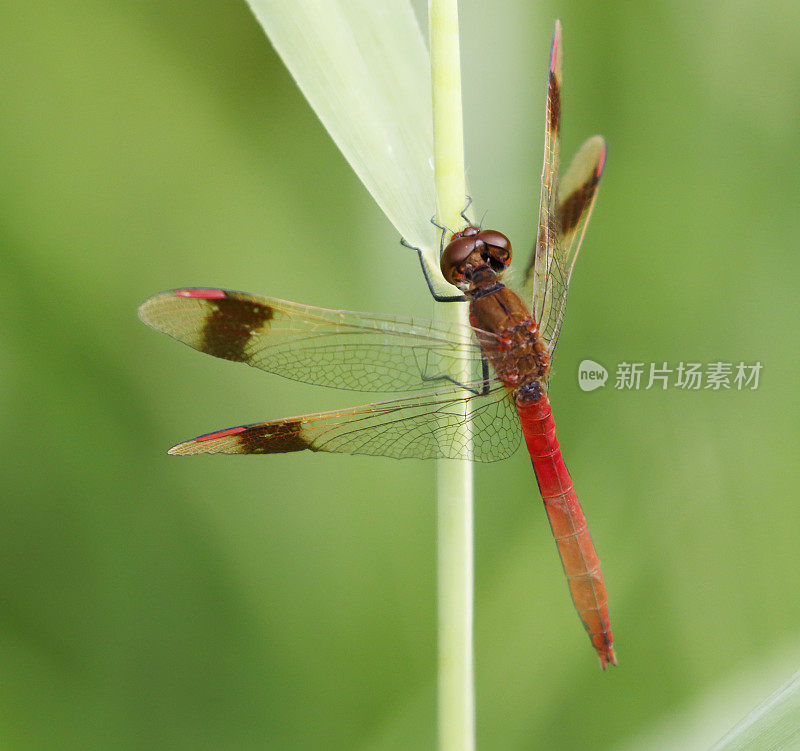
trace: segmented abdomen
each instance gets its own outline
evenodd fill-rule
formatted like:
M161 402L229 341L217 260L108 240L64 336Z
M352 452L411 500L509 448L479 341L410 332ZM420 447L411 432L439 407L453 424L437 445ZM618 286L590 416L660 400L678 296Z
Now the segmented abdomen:
M606 593L599 560L588 530L587 523L560 451L550 406L546 394L536 401L517 401L517 408L525 438L546 510L568 582L574 604L604 669L607 663L616 664Z

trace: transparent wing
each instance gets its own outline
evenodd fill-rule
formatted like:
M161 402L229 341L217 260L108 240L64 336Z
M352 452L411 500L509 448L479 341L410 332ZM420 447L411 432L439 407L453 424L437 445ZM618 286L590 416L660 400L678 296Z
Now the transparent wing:
M541 334L551 354L556 345L564 318L569 282L594 204L606 157L606 145L602 136L592 136L581 146L562 178L558 180L560 122L561 114L561 25L556 22L551 59L548 89L544 161L537 242L525 271L523 288L532 288L532 308L540 327Z
M472 382L483 379L481 343L490 350L496 346L496 337L489 332L475 331L469 326L320 308L276 299L217 289L190 288L161 293L145 301L139 309L140 318L148 325L202 352L248 365L305 383L359 391L403 392L436 389L456 390L458 379L467 371Z
M551 354L556 345L564 318L569 284L575 263L596 198L599 181L602 174L606 153L605 140L599 136L594 136L584 143L571 163L560 183L556 223L557 230L549 264L548 280L544 292L545 298L534 302L535 310L540 311L540 329Z
M485 391L466 397L444 396L438 392L349 408L230 428L201 436L175 446L168 453L179 455L210 453L241 454L272 454L305 450L419 459L440 458L469 459L486 462L507 458L518 448L521 433L519 420L509 391L496 381L471 384L477 391L486 386ZM470 435L474 443L470 449Z
M544 321L549 318L552 299L551 278L554 252L558 238L557 207L557 184L559 168L559 148L561 113L562 46L560 21L556 21L551 51L548 81L543 164L537 238L532 257L526 270L526 276L532 273L533 296L532 311L542 330Z

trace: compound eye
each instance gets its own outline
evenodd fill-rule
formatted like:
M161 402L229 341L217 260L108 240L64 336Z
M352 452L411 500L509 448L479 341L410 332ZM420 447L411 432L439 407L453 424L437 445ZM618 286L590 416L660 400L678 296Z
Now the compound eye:
M446 280L452 284L457 285L459 281L463 281L463 272L466 259L474 252L476 245L476 240L475 236L462 236L450 242L446 247L442 254L440 264L442 273Z
M495 271L500 271L506 268L510 264L512 256L512 251L510 242L508 238L500 232L493 230L483 230L477 235L477 239L481 241L485 244L489 262Z

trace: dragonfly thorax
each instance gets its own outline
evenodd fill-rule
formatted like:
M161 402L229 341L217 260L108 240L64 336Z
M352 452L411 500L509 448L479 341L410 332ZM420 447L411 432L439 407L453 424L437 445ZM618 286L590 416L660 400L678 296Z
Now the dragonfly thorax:
M547 377L549 366L549 355L545 341L541 337L538 323L517 294L499 281L492 286L475 289L466 292L470 302L470 323L474 330L492 335L479 334L479 339L483 350L501 381L524 401L538 400L542 392L532 385L535 381L542 382Z
M440 264L445 279L465 291L496 282L501 276L511 262L512 252L510 242L506 236L496 230L482 230L478 227L470 226L455 234L442 253Z

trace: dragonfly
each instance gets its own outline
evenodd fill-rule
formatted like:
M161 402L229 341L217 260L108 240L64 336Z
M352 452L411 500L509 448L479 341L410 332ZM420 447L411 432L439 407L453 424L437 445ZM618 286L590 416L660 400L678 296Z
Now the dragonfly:
M146 324L199 351L302 382L339 389L400 394L393 399L353 407L231 427L201 435L170 448L169 454L274 454L306 450L403 458L448 458L490 462L511 457L524 437L574 605L603 667L616 663L606 592L598 556L556 436L547 390L553 353L561 331L570 278L597 195L606 156L605 139L595 135L583 144L563 175L559 177L562 59L561 25L557 21L551 50L547 90L544 153L537 237L518 295L502 282L512 258L511 242L503 233L471 224L462 211L467 226L453 234L440 256L443 277L461 291L457 297L440 294L426 271L426 278L435 300L467 302L470 325L329 309L218 288L190 287L160 293L143 302L138 313Z

